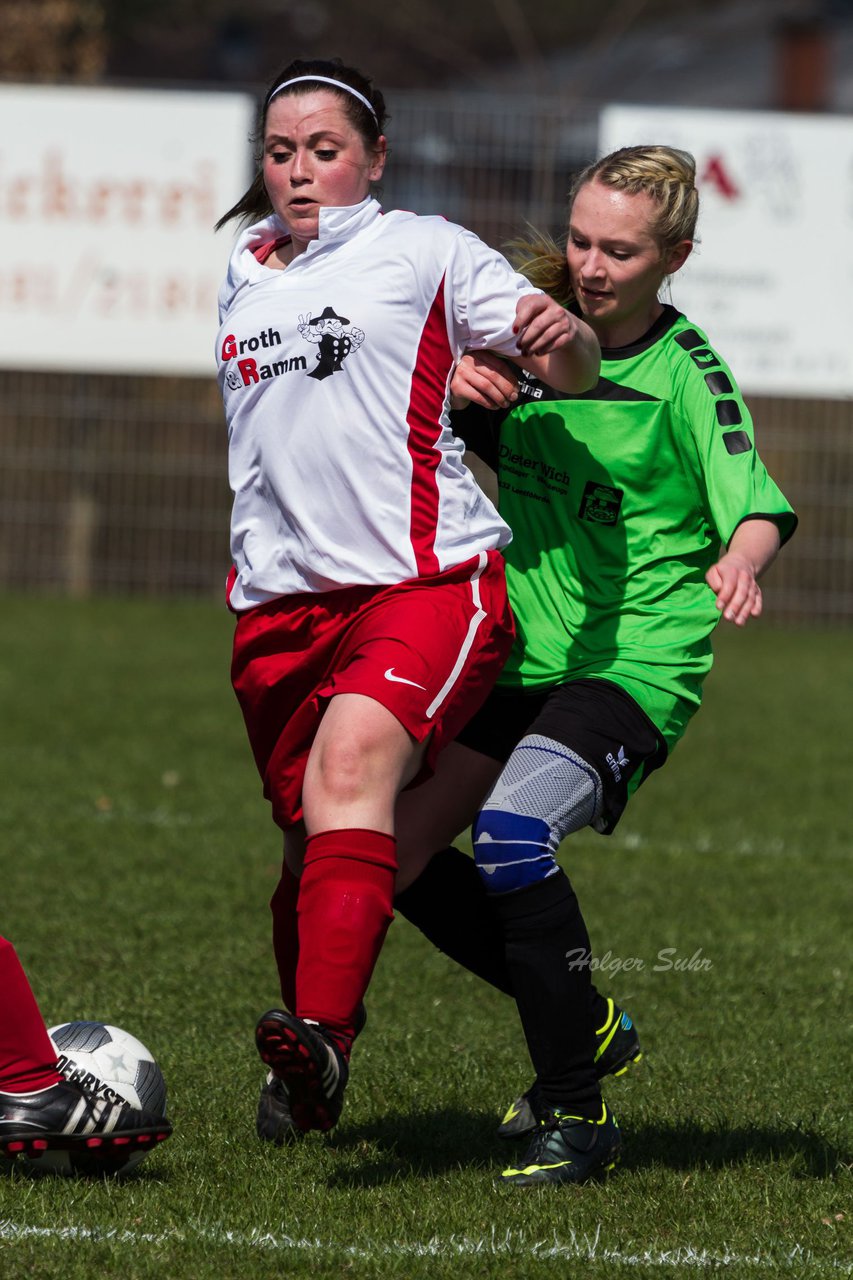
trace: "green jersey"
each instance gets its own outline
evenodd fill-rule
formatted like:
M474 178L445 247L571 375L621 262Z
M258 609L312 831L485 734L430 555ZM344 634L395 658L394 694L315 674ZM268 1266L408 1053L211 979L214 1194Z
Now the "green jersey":
M454 418L455 427L473 450L497 466L500 508L514 535L505 552L509 593L519 635L499 684L532 691L577 678L604 678L621 686L642 707L672 749L700 701L702 683L712 663L710 636L720 616L705 574L741 522L753 516L776 521L783 541L792 535L797 519L755 451L751 418L729 369L709 345L706 335L670 306L635 345L603 351L600 379L594 390L573 397L556 392L522 373L519 400L503 414L471 409Z

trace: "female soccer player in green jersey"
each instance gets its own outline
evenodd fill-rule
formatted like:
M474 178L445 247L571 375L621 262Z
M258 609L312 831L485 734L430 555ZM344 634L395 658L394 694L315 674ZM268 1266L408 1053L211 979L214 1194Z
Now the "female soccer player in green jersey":
M730 370L695 324L658 298L663 281L682 266L692 250L698 206L693 157L659 146L622 148L581 172L572 190L566 251L542 236L520 246L519 268L536 284L583 316L603 347L600 382L584 395L565 396L486 353L465 357L454 375L453 392L474 403L456 416L455 430L497 469L501 512L515 535L504 556L518 639L494 693L457 741L446 750L430 784L401 798L401 875L396 906L444 951L515 996L536 1075L536 1085L510 1108L499 1133L533 1133L526 1154L500 1177L504 1184L579 1182L614 1165L620 1150L619 1128L601 1098L599 1079L640 1054L631 1020L591 986L589 938L575 893L555 857L562 839L587 825L609 835L634 790L668 758L700 703L702 684L712 662L711 635L721 615L739 627L762 611L759 578L796 526L796 517L756 454L751 419ZM474 862L447 845L473 817ZM405 882L428 860L425 872L406 889Z

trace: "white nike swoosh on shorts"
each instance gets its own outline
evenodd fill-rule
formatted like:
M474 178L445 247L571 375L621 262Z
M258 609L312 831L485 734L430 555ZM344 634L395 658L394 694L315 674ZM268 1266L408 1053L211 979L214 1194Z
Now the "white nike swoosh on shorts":
M423 690L426 691L424 686L408 679L398 676L393 673L393 668L388 668L384 674L385 679L392 682L404 683Z

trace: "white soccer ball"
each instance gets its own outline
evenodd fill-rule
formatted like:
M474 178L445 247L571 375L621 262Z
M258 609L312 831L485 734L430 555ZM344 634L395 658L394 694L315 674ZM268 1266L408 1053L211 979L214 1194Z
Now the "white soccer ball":
M78 1083L98 1097L114 1102L124 1102L162 1117L166 1111L166 1086L162 1071L151 1053L136 1037L116 1026L93 1021L74 1021L49 1028L49 1034L56 1050L59 1070L67 1080ZM148 1152L137 1149L126 1155L114 1153L96 1155L85 1152L49 1151L36 1158L28 1158L26 1162L33 1172L70 1175L81 1174L124 1173L137 1166Z
M67 1080L76 1082L111 1102L126 1101L136 1108L149 1111L163 1117L166 1111L166 1086L162 1071L151 1053L137 1038L117 1026L91 1021L74 1021L50 1028L49 1035L57 1051L59 1069Z

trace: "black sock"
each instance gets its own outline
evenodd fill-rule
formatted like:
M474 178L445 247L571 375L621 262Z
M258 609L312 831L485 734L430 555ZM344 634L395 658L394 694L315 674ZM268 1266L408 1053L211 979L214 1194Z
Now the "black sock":
M604 1026L608 1015L608 1002L591 982L590 985L592 1025L595 1031Z
M414 883L395 897L394 908L423 933L436 947L462 966L506 994L512 993L502 932L473 860L455 847L448 847L434 855L428 866Z
M594 1065L595 1043L591 993L589 938L577 899L566 874L561 870L541 882L514 892L489 896L505 931L507 963L530 1055L545 1102L549 1105L589 1119L598 1119L601 1113L601 1095Z
M512 983L506 960L505 945L500 923L472 858L452 846L437 853L417 880L394 898L394 909L422 932L436 947L457 963L505 994L512 995ZM590 982L593 1029L603 1026L607 1017L607 1001Z

